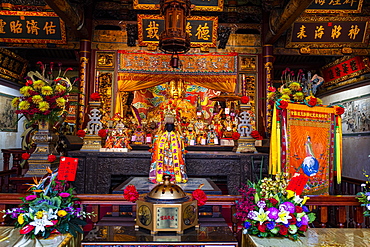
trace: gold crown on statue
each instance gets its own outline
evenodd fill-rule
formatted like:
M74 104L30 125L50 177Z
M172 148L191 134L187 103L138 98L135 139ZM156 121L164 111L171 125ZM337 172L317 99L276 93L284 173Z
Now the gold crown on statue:
M175 110L174 109L170 109L170 107L168 107L168 108L164 110L164 123L173 123L175 122L176 114Z

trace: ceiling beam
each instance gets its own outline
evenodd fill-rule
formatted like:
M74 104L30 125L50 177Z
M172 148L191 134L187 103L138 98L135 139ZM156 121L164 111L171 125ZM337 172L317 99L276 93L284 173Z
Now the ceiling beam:
M72 29L71 31L76 33L76 36L79 37L84 38L88 38L88 30L87 30L85 25L84 24L84 19L83 11L79 11L74 8L65 0L45 0L46 4L51 8L52 8L55 13Z
M270 23L271 28L268 32L265 38L265 44L271 44L275 43L278 39L293 23L304 11L307 7L311 4L312 0L290 0L290 1L286 6L281 14L277 17L275 21L270 21L275 23ZM274 33L271 32L273 31Z

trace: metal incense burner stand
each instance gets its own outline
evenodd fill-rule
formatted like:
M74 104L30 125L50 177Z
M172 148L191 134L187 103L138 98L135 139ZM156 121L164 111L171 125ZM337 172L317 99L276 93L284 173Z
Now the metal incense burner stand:
M164 175L163 178L164 182L154 187L144 198L137 201L137 209L135 230L141 227L150 230L152 235L162 231L175 231L179 234L182 234L184 230L193 227L199 227L198 222L198 211L197 200L193 200L177 185L170 181L171 177L170 175Z

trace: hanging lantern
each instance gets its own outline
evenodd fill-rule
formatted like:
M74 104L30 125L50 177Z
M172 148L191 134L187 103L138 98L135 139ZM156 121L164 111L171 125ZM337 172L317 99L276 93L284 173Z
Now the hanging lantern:
M159 41L159 49L164 52L172 54L170 66L174 68L179 68L179 59L177 54L186 53L190 48L190 37L186 30L187 18L190 14L191 3L190 0L160 0L160 9L161 13L164 17L165 25L164 31L161 33Z

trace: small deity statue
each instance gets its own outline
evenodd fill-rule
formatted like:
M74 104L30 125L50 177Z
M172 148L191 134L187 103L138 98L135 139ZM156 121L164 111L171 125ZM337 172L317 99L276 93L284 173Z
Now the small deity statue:
M233 128L234 128L233 123L233 122L230 115L227 115L226 118L223 123L223 132L222 137L225 138L232 138Z
M209 132L208 130L207 139L207 144L210 145L215 145L219 144L217 135L215 131L211 125Z
M185 132L185 138L187 145L196 145L196 133L194 131L193 125L191 124L189 124L187 130Z
M145 139L146 135L144 131L143 132L141 126L138 126L136 130L134 132L132 138L132 140L134 144L138 144L140 145L145 143Z
M174 123L165 123L165 129L157 134L154 140L152 159L149 175L149 180L153 183L158 183L163 181L163 175L167 174L171 175L171 179L176 181L178 183L186 183L188 180L185 167L185 159L184 155L185 147L184 143L183 138L175 129Z
M222 137L223 127L222 122L221 124L221 119L217 116L215 116L215 118L214 129L216 133L218 138L221 138Z

